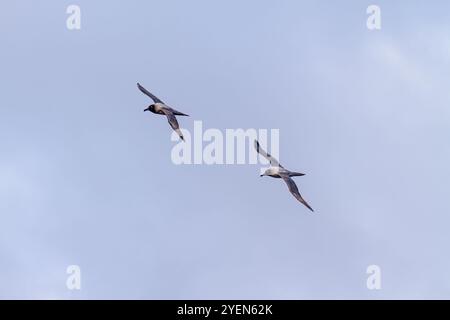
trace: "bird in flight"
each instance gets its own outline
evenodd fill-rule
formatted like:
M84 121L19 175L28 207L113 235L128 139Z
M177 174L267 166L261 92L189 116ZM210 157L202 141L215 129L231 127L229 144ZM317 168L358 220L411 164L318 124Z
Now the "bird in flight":
M294 181L291 177L298 176L303 176L303 173L295 172L290 171L286 169L279 163L277 159L276 159L260 147L259 143L256 139L254 142L254 146L257 152L267 159L270 163L270 168L266 169L264 173L259 176L269 176L275 178L279 178L283 179L292 195L300 202L313 212L314 211L310 206L303 198L299 192L298 188Z
M166 116L170 125L174 131L178 134L183 141L185 140L179 126L178 122L175 116L188 116L188 115L178 111L168 106L161 100L151 93L146 89L138 83L137 84L140 91L148 96L152 99L154 103L147 107L144 111L150 111L153 113Z

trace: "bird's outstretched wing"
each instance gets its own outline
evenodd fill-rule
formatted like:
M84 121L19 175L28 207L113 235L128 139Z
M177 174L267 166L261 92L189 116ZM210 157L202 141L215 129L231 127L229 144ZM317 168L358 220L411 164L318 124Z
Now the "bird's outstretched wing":
M178 122L175 116L172 111L166 109L162 109L162 111L166 116L170 125L175 132L177 132L177 133L184 142L184 138L179 126Z
M302 197L299 192L298 188L294 181L294 180L287 176L282 176L282 178L288 186L289 190L294 197L300 202L313 212L315 211L309 206L309 205Z
M157 97L151 93L146 89L138 83L137 84L139 90L151 98L154 102L155 103L160 103L164 104L164 102Z
M277 159L276 159L268 153L262 148L260 146L258 141L256 139L254 142L254 146L258 153L262 155L264 157L269 161L271 166L279 167L283 168L283 166L279 163Z

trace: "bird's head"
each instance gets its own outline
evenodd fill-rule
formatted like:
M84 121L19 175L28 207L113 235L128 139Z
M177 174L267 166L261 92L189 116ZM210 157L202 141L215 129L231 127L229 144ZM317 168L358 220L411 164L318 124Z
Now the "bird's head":
M147 107L149 108L144 109L144 113L146 111L148 111L154 112L154 106L155 108L154 104L151 105Z
M265 168L261 168L260 171L260 177L267 176L268 176L270 172L268 171L271 169Z

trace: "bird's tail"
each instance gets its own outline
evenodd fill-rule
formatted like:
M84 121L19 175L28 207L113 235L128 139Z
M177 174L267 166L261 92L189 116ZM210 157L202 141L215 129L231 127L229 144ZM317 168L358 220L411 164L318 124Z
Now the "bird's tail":
M188 115L178 111L176 111L172 113L174 113L174 115L183 116L190 116Z
M294 172L290 172L289 175L290 177L297 176L304 176L305 174L304 173Z

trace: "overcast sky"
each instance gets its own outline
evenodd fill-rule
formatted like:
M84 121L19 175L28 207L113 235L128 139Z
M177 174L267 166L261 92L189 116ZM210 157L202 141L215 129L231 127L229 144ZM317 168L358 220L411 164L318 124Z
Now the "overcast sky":
M0 21L0 298L75 299L113 298L162 299L311 299L450 298L449 216L450 144L450 37L449 2L376 1L196 1L17 1L1 3ZM232 129L236 128L279 129L282 164L292 170L307 173L295 179L302 194L316 211L313 215L292 197L283 181L259 176L261 165L174 165L171 160L171 130L163 117L142 111L151 101L136 89L138 81L170 105L192 116L178 119L182 127L192 131L194 120L203 120L203 128ZM81 7L81 30L66 29L66 7L72 3ZM366 8L372 3L381 7L381 30L368 31ZM82 290L70 291L66 286L68 265L80 265ZM366 284L368 265L380 266L382 290L368 290Z

